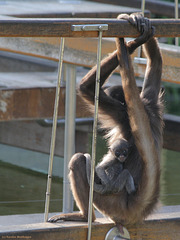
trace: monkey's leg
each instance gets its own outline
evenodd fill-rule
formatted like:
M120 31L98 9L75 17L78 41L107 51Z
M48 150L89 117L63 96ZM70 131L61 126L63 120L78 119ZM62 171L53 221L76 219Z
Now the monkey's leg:
M69 176L72 192L77 205L80 210L80 212L76 213L72 213L62 214L54 216L49 219L49 222L57 222L58 220L71 221L87 221L88 219L88 215L89 195L89 185L87 180L86 171L86 160L85 156L81 153L76 153L78 154L74 154L70 161L69 166L70 171ZM96 220L95 219L95 214L93 209L92 221Z
M136 188L135 187L133 178L130 173L127 169L124 169L119 175L113 186L112 191L116 192L116 193L120 191L125 187L128 193L130 194L136 191Z
M98 193L103 194L109 192L110 186L109 188L108 184L103 184L103 182L100 176L98 175L97 174L95 169L94 184L94 191ZM84 155L86 158L86 169L88 184L90 184L91 167L91 158L89 154L84 154Z

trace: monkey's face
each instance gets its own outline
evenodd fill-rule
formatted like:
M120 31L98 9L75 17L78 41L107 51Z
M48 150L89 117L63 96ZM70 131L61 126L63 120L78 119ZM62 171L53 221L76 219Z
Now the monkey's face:
M114 155L115 158L119 160L119 161L123 163L127 158L129 153L129 149L130 145L129 144L126 140L122 139L119 139L117 140L112 144L110 148L110 152Z
M116 149L114 153L113 151L115 157L121 162L123 163L126 159L128 155L128 149L126 148L121 148L123 149L120 148L118 149Z

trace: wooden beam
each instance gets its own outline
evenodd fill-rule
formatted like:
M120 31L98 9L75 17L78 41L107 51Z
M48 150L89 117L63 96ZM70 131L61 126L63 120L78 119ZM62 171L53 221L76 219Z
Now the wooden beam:
M0 143L16 147L23 149L39 152L49 154L50 145L52 130L52 128L49 124L49 127L46 126L43 121L29 121L10 121L0 122ZM89 140L88 129L90 132L91 127L84 128L84 125L76 126L75 142L75 146L76 152L85 152L89 151ZM57 128L56 137L55 156L64 156L64 125L62 124Z
M58 61L59 55L59 50L60 38L6 38L2 37L0 40L0 50L38 57ZM96 64L97 54L97 38L66 38L65 43L64 62L77 65L88 67L90 68ZM159 44L162 53L163 61L163 69L162 80L175 83L180 83L179 73L180 69L180 47L172 45L164 44ZM102 59L106 56L111 52L113 52L116 48L114 39L108 38L103 38L102 43ZM144 77L145 70L146 64L138 64L133 61L134 65L135 75L138 77ZM136 50L132 57L133 58L138 55ZM116 71L119 72L119 70Z
M129 13L140 11L140 9L135 8L131 8L119 6L115 6L107 4L101 4L93 2L87 1L75 1L71 2L67 1L61 1L59 4L59 1L43 1L43 5L41 1L21 1L16 0L11 2L7 1L5 4L1 4L0 11L0 15L13 16L20 18L73 18L101 18L116 18L118 14L123 13ZM146 13L150 13L147 10Z
M180 151L180 116L176 116L168 114L165 114L164 117L165 126L164 133L163 142L163 146L166 150L167 149L175 151Z
M17 19L13 20L9 19L2 19L0 22L0 37L97 37L99 33L95 32L75 32L71 30L72 25L87 24L108 24L109 27L108 30L103 32L103 37L137 37L139 34L135 28L129 23L127 21L114 19ZM155 37L171 37L173 36L180 37L180 20L166 19L151 19L152 25L156 27Z
M18 235L20 240L20 238L30 238L34 240L45 239L49 239L53 240L57 239L70 240L78 240L76 239L82 240L87 239L87 232L88 228L87 223L77 222L62 222L54 224L50 223L42 223L21 225L0 227L0 237L5 238L11 239L12 237L17 238ZM150 218L142 223L127 227L130 234L131 240L143 239L144 240L155 240L153 239L164 240L166 239L171 240L180 239L180 217L179 206L174 206L173 211L171 211L171 207L165 207L163 208L165 212L159 213L154 214L149 217ZM100 218L92 225L92 233L91 240L104 240L107 233L114 225L114 224L107 220L108 219Z
M151 10L150 11L150 12L155 14L162 15L168 17L174 18L175 13L175 6L174 2L169 2L154 0L146 0L145 5L145 9ZM106 3L112 4L115 5L130 7L141 8L141 0L111 0L111 2L108 0L93 0L93 2ZM179 8L179 17L180 15L180 6Z
M180 47L172 45L164 44L159 44L159 45L161 52L163 61L162 72L162 81L170 82L178 84L180 84L180 79L179 75L180 69ZM146 64L142 64L138 63L135 61L133 61L135 76L138 77L144 78L146 68ZM145 56L143 51L142 57L146 57Z
M55 92L55 88L31 88L27 89L12 89L4 90L6 89L0 91L0 121L21 120L39 119L46 118L51 118L53 115L54 104ZM60 103L58 117L64 117L65 109L65 89L66 88L62 87L60 97ZM87 115L82 109L82 100L77 95L77 117L86 117Z

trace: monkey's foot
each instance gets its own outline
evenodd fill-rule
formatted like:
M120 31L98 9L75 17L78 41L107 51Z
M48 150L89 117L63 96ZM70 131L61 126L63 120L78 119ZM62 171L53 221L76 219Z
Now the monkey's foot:
M65 220L65 218L64 214L58 214L60 215L55 215L48 219L48 223L49 222L53 223L58 221L61 220Z
M124 231L123 226L122 224L116 224L116 226L121 234L124 235Z
M88 217L85 216L81 213L65 213L67 214L63 214L52 216L54 217L49 218L48 222L54 223L60 220L67 221L79 221L86 222L88 221ZM95 220L94 218L93 221Z

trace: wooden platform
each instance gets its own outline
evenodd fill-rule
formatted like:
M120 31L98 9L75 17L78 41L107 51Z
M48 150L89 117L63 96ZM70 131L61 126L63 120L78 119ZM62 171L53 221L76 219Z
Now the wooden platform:
M146 0L145 4L145 8L149 10L151 13L156 14L162 16L166 16L172 18L174 18L175 13L175 6L174 2L160 1L158 1ZM131 0L111 0L111 4L117 5L118 6L135 7L141 8L141 0L135 0L137 1ZM108 0L93 0L93 1L101 3L110 3L110 1ZM179 9L179 17L180 15L180 7Z
M3 51L12 52L20 54L43 58L51 60L58 61L59 57L59 50L60 38L5 38L1 37L0 40L0 50ZM90 68L96 64L97 39L83 38L65 38L65 43L64 62L67 63L79 66L84 66ZM162 80L175 83L180 83L179 75L180 69L180 47L164 44L160 44L160 48L162 53L163 63L163 71ZM102 45L102 58L111 52L113 52L116 48L114 39L103 38ZM145 69L145 65L134 62L135 75L140 77L144 76ZM137 55L137 50L132 57L133 58Z
M104 18L116 18L119 13L130 13L140 11L139 9L135 8L116 6L111 5L107 4L98 3L87 1L70 1L70 3L67 1L57 1L51 0L51 2L40 0L31 2L25 1L17 1L13 2L13 1L7 2L9 1L5 1L1 4L0 11L0 15L11 16L15 17L36 18L44 17L49 18L63 18L61 17L72 18L70 17L77 18L83 17L86 18L88 17L95 18L99 17ZM149 14L149 11L146 11L146 14Z
M48 223L38 222L40 223L35 223L19 225L13 225L10 222L10 226L0 226L0 235L1 239L14 239L12 238L21 239L23 238L36 240L43 239L49 239L54 240L58 239L69 240L83 240L87 239L87 223L75 222L63 222L54 224L52 223ZM143 223L128 227L127 228L130 234L132 240L137 240L141 239L146 240L176 240L180 239L180 206L173 206L169 207L162 207L159 211L152 215L145 221ZM115 225L105 218L98 218L92 226L92 240L104 240L107 232ZM10 216L0 216L0 222L2 222L6 217L6 221L12 221ZM11 217L15 219L16 221L15 215ZM27 214L25 218L27 220ZM20 219L23 219L22 215Z

